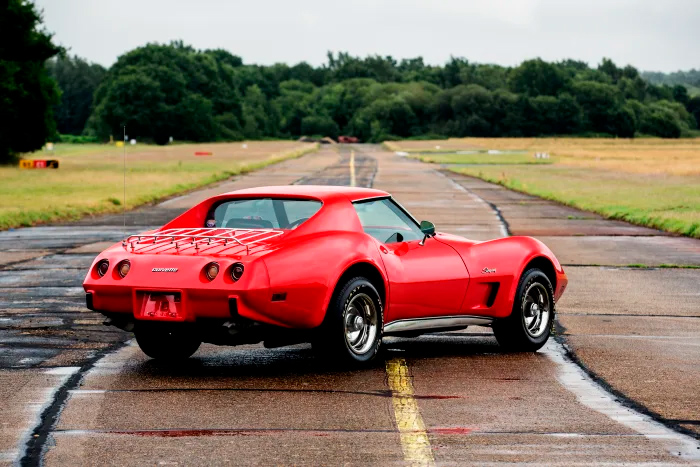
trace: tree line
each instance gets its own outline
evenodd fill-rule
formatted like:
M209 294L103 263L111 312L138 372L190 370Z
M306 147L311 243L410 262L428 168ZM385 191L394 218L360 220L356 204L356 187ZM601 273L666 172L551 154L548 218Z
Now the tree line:
M304 135L338 136L344 134L372 142L401 138L429 138L479 136L605 135L630 138L640 134L672 138L696 134L700 113L700 97L691 97L684 85L652 84L631 66L620 67L607 58L595 68L575 59L549 63L540 59L527 60L514 67L474 63L462 58L452 58L442 66L426 64L421 57L397 60L389 56L354 57L347 53L329 53L326 64L316 67L303 62L298 64L246 65L241 58L224 50L197 50L179 41L166 44L148 44L125 53L108 69L65 54L40 27L41 19L31 3L20 0L7 0L0 19L0 118L9 124L0 128L0 161L15 153L36 149L58 133L80 135L104 141L120 135L125 124L130 137L163 144L170 140L205 141L275 138L294 138Z
M223 50L197 50L178 41L168 44L149 44L122 55L106 74L94 93L93 109L83 131L102 139L119 134L121 125L126 124L130 135L164 144L170 139L199 141L297 137L301 135L350 135L372 142L398 138L484 136L532 136L597 134L631 138L639 133L675 139L697 128L700 115L700 98L691 98L684 86L650 85L633 66L619 67L607 58L594 69L584 62L569 60L553 63L538 59L528 60L515 67L478 64L454 57L443 66L425 64L421 57L397 61L391 57L371 56L362 59L345 53L329 53L327 63L322 66L276 64L271 66L245 65L241 58Z

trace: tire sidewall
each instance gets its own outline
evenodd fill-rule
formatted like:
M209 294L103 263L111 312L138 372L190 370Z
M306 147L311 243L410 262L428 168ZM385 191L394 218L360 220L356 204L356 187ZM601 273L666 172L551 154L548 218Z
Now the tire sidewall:
M522 278L518 286L513 313L518 315L514 316L522 330L522 337L532 345L543 345L549 338L554 320L554 311L553 288L547 276L540 269L529 269ZM528 289L534 282L542 284L545 288L550 305L549 321L545 332L540 336L536 338L532 337L528 331L525 323L524 308L525 294Z
M195 330L187 329L183 326L174 325L169 323L137 322L135 330L135 337L138 344L142 351L150 357L159 360L169 360L173 361L186 359L193 355L199 347L201 342L196 335L192 334Z
M340 292L335 302L335 310L334 310L336 329L332 338L337 339L336 334L341 339L342 347L346 356L349 361L358 363L367 362L375 358L380 350L383 332L383 306L379 295L376 289L367 279L358 277L347 282ZM353 298L360 294L365 294L373 300L377 312L378 326L374 344L370 350L363 354L357 354L350 348L345 338L345 315L348 305Z

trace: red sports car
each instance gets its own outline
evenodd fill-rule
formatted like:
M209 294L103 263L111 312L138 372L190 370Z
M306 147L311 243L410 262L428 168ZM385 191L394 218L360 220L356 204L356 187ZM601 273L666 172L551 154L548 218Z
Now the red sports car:
M264 342L266 348L309 342L324 355L332 355L349 362L368 362L378 353L383 335L415 336L428 332L463 329L470 325L491 326L500 345L515 351L536 351L548 340L554 316L554 305L567 285L566 275L552 252L540 241L527 237L512 237L480 242L436 232L432 222L418 222L386 192L372 189L326 186L285 186L248 189L219 195L202 202L159 229L129 237L98 255L84 280L88 308L106 315L108 323L133 332L140 347L150 357L169 360L191 357L202 342L230 345Z

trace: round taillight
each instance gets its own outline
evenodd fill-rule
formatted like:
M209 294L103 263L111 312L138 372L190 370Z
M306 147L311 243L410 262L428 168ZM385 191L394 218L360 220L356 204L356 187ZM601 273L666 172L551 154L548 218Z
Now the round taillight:
M99 261L96 266L96 271L99 277L103 277L108 272L109 266L109 261L105 259L100 261Z
M123 278L129 273L130 269L130 261L128 260L123 260L117 265L117 269L119 276Z
M238 281L241 277L244 271L244 265L240 263L236 263L232 266L231 271L231 277L234 281Z
M206 276L210 281L215 279L218 274L219 270L219 265L215 262L211 262L213 263L210 263L206 266L204 271Z

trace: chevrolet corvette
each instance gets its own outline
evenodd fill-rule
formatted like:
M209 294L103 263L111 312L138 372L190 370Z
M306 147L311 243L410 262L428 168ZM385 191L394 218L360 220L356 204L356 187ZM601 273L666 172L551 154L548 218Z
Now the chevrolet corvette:
M176 360L191 357L203 342L226 345L262 343L269 348L308 342L321 354L351 363L369 362L378 354L383 336L415 336L479 326L491 327L499 344L510 351L536 351L546 343L552 328L556 302L567 287L567 277L554 255L544 244L533 238L516 236L479 242L436 231L432 222L415 220L389 193L375 189L329 186L284 186L247 189L214 196L200 203L157 230L132 235L101 253L91 265L83 284L88 308L106 316L106 323L134 333L138 345L151 359Z

